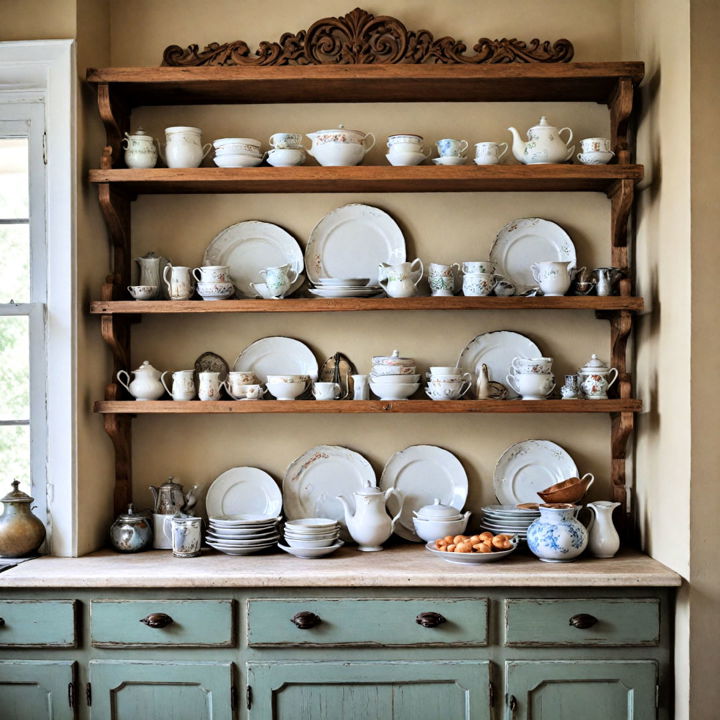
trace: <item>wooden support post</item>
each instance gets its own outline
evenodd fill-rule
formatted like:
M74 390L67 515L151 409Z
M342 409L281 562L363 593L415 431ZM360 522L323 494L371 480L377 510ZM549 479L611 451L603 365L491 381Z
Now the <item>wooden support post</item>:
M608 102L610 110L611 130L611 142L618 164L629 164L631 160L631 152L628 137L629 120L631 116L633 104L633 83L631 79L626 77L620 77Z
M129 132L130 114L125 103L120 99L117 89L111 90L111 86L107 83L98 83L97 88L99 113L104 125L106 133L106 143L101 158L101 168L106 169L121 167L125 167L121 144L126 132Z

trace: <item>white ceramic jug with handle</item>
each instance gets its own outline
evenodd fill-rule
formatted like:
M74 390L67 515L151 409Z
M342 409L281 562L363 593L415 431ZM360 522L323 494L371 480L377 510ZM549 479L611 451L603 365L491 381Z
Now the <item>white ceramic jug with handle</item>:
M613 523L612 514L615 508L619 507L622 503L607 501L597 501L586 505L594 513L588 526L589 536L588 547L591 554L599 558L611 558L618 552L620 545L619 535Z
M398 298L411 297L416 294L416 287L423 275L424 270L422 261L417 257L414 261L395 264L380 263L378 270L378 281L381 287L384 289L388 296Z
M358 550L369 552L382 550L382 544L388 540L393 531L402 511L402 495L394 488L390 488L384 492L376 487L367 487L362 490L353 493L356 508L353 514L347 500L341 496L336 497L344 506L345 520L350 535L359 545ZM386 500L393 494L400 500L400 507L397 514L391 519L386 510Z

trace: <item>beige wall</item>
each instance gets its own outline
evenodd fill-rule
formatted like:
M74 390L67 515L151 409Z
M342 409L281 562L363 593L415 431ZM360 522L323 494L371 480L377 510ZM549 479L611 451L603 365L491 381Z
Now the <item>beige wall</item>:
M0 40L5 41L74 38L76 33L76 0L0 0Z

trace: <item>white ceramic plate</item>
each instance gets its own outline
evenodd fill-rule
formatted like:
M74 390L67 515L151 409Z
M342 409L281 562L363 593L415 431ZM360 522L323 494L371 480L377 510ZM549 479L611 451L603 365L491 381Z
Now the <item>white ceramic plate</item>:
M206 537L206 541L214 543L216 545L227 547L238 548L265 546L271 545L280 539L280 534L275 534L275 535L254 540L229 540L221 538L213 538L209 536Z
M539 501L537 492L571 477L578 477L578 469L571 456L561 447L553 442L545 440L527 440L513 445L506 449L496 464L493 480L496 496L501 504L512 505Z
M535 510L527 508L520 508L510 505L489 505L481 508L481 512L488 513L502 514L514 516L519 515L532 515L539 516L539 510Z
M340 541L331 546L320 548L302 548L286 546L278 543L278 547L284 551L297 557L307 559L313 559L326 556L334 552L341 547L344 543Z
M217 539L236 540L250 540L259 539L279 534L278 528L274 528L246 533L237 533L222 529L211 528L207 532L208 537L212 536Z
M288 264L298 273L298 278L286 294L289 295L299 288L303 281L301 276L304 266L302 250L294 237L278 226L270 223L258 221L246 221L230 226L219 233L211 242L205 252L203 259L203 265L229 265L231 278L241 295L252 298L257 295L250 286L250 282L263 284L264 280L259 273L260 269Z
M282 493L272 477L260 469L251 467L236 467L223 472L211 485L207 492L205 503L208 515L212 517L245 513L272 518L278 516L282 509Z
M406 261L405 239L401 230L393 218L378 208L361 204L348 204L328 213L313 229L305 253L307 276L315 285L320 278L369 277L371 284L378 284L378 267L381 262L394 264Z
M369 462L360 454L344 447L323 445L312 448L290 464L283 480L283 496L286 517L291 520L313 517L329 518L337 521L340 525L340 532L343 539L349 542L350 538L346 527L343 506L336 498L339 494L345 497L353 511L355 507L353 493L364 488L377 486L375 474Z
M260 339L252 343L241 352L235 361L233 369L237 371L253 371L263 385L267 380L267 376L289 374L309 375L313 381L317 381L318 371L318 362L309 347L296 339L279 336L273 336Z
M377 295L383 292L379 287L365 289L365 288L344 289L328 288L311 288L307 291L313 295L324 298L360 297L369 297Z
M271 548L275 547L275 543L254 548L235 548L218 545L207 541L207 545L225 554L236 556L247 556Z
M535 357L541 357L541 352L537 345L528 338L518 333L510 331L496 331L480 334L470 341L460 354L457 364L463 371L470 372L476 377L483 363L487 365L490 380L502 383L507 386L506 376L511 372L511 363L516 356ZM514 398L519 396L508 386L508 397Z
M316 282L318 286L323 287L366 287L370 281L370 278L317 278Z
M439 498L441 503L455 508L460 512L464 506L468 492L468 480L467 475L460 461L451 453L443 448L427 445L415 445L394 454L386 464L381 477L380 486L383 490L393 487L404 497L401 515L395 529L395 533L404 539L416 542L422 541L414 530L412 513L427 505L432 505L435 498ZM392 496L389 500L389 510L393 515L397 513L397 499Z
M518 542L518 538L512 538L513 548L506 550L496 551L489 553L458 553L442 551L435 548L433 542L428 542L425 546L426 550L448 562L455 564L472 565L496 561L506 557L516 550Z
M516 294L520 294L537 286L530 269L533 263L545 261L569 261L576 265L576 253L575 248L568 234L558 224L539 218L524 218L511 221L500 230L490 252L490 261L496 264L496 271L516 286Z

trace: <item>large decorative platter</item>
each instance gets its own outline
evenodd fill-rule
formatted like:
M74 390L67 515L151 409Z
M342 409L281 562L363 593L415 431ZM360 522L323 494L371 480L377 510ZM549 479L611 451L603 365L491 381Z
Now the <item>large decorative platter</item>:
M253 371L261 383L267 383L267 375L308 375L316 382L318 375L318 363L310 348L296 339L280 336L264 337L250 344L239 354L234 363L233 370L238 371Z
M512 505L539 502L537 492L566 479L578 476L578 469L571 456L561 447L555 443L547 440L527 440L513 445L506 449L496 464L493 480L496 495L499 502L504 505Z
M457 366L477 377L482 363L487 365L490 380L502 383L507 386L506 375L510 373L512 360L517 356L532 357L541 357L542 353L536 344L524 335L511 331L494 331L475 336L462 351L457 362ZM508 398L518 397L516 393L508 386Z
M375 474L369 462L360 454L344 447L323 445L312 448L292 462L286 471L282 486L285 514L288 520L315 517L329 518L339 522L341 538L346 541L351 541L346 525L343 506L336 498L340 495L344 496L354 513L355 505L353 493L368 487L376 486Z
M462 465L455 455L442 448L429 445L415 445L395 453L386 464L381 477L380 486L383 490L395 488L403 498L402 512L395 528L395 533L406 540L421 542L414 529L412 513L427 505L432 505L435 499L439 498L441 503L456 508L459 512L464 506L468 492L468 477ZM397 499L393 497L389 499L390 509L393 515L397 512Z
M273 518L279 515L282 509L282 495L278 486L271 476L258 468L250 467L236 467L223 472L209 487L205 500L207 513L211 517L241 514L250 514Z
M524 218L511 221L500 230L490 252L490 260L496 264L496 270L515 285L519 294L538 286L531 272L531 264L544 261L569 261L576 265L576 251L571 239L562 227L553 222L539 218Z
M391 216L378 208L361 204L349 204L332 211L322 218L312 231L305 253L305 263L309 279L315 284L321 278L349 278L368 277L370 286L378 283L378 267L381 262L394 264L406 261L405 239L399 226Z
M301 275L304 265L302 250L294 237L277 225L260 221L245 221L230 226L221 231L211 242L205 252L203 259L203 265L226 265L230 267L231 278L237 289L243 296L251 298L258 296L249 283L263 283L265 279L258 273L261 269L289 264L298 274L297 279L286 295L290 294L300 287L304 279Z

